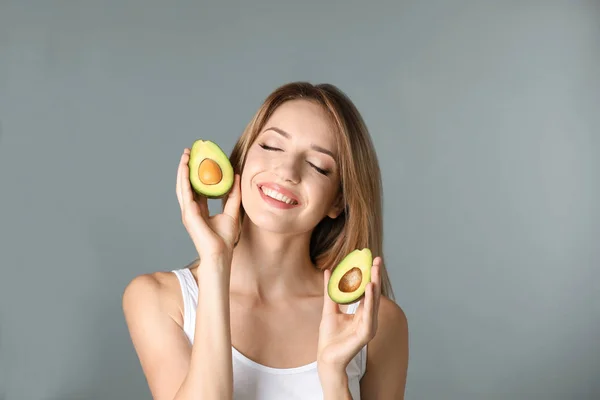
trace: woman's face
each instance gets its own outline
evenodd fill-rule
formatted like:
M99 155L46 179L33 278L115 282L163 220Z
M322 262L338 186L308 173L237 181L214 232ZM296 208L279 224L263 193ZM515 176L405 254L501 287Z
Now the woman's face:
M325 216L336 217L341 210L338 206L339 167L336 163L337 155L336 140L325 111L320 106L305 100L287 101L278 107L259 134L249 150L241 179L242 191L242 202L245 212L253 223L263 229L275 232L288 233L301 233L311 231Z

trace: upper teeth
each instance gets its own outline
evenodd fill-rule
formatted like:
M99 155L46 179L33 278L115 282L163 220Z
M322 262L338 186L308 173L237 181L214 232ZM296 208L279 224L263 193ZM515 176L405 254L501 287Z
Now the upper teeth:
M270 197L286 203L291 205L296 204L296 201L291 199L276 191L265 187L261 187L261 189L266 195Z

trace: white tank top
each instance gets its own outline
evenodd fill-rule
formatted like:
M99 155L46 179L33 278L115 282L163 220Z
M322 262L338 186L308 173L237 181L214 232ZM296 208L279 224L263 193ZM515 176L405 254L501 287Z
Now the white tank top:
M302 366L286 369L269 367L258 363L248 358L232 346L233 378L233 400L322 400L323 396L317 369L316 361ZM178 277L183 297L184 315L184 330L189 342L193 344L198 296L198 286L189 268L184 268L172 271ZM359 382L365 371L367 346L364 346L351 361L346 370L348 377L348 384L353 400L360 400L360 389ZM355 312L359 302L349 306L347 313L351 314Z

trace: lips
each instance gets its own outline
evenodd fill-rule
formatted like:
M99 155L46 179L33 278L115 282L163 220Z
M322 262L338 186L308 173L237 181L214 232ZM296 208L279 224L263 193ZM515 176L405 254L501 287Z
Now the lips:
M257 185L260 191L261 190L262 192L262 187L268 188L275 191L280 193L285 196L293 200L298 204L295 205L300 205L299 196L292 191L272 182L263 182L265 183L260 183Z

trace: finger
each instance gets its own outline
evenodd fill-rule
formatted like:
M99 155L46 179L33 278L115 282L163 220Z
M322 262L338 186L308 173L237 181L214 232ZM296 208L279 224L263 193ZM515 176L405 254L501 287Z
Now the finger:
M194 191L192 191L194 195L194 200L198 205L199 206L201 215L204 219L208 220L210 212L209 213L208 202L208 198Z
M237 222L238 220L241 202L241 190L240 175L236 174L234 177L234 181L232 189L226 201L224 208L224 213L228 215L232 218Z
M190 203L195 200L190 181L190 171L189 162L190 158L188 153L184 152L183 158L184 164L184 168L182 168L181 181L180 179L182 199L184 206L188 207Z
M364 311L364 296L363 299L359 300L359 304L358 307L357 307L353 317L353 323L360 323L360 322L362 319L362 314Z
M183 210L182 188L182 180L183 170L187 168L186 154L185 149L181 155L178 166L177 170L176 185L176 193L177 199L181 209Z
M371 338L373 323L373 313L374 303L373 298L374 290L374 286L372 282L369 282L366 287L365 292L364 303L364 307L361 313L361 325L360 330L362 338L366 341Z
M374 300L373 319L374 327L377 327L379 304L380 306L381 292L381 267L382 261L381 257L375 257L374 264L372 269L372 273L371 280L374 285L374 297L373 302Z
M331 274L331 269L326 269L323 274L324 288L323 312L323 315L337 314L340 310L338 304L333 301L330 297L328 293L328 284Z
M380 279L381 258L380 257L376 257L373 261L370 280L374 285L376 289L380 287L381 280Z
M182 200L184 200L186 194L185 190L186 182L184 181L189 180L190 173L189 168L189 164L190 158L188 154L184 151L184 153L182 157L182 163L183 163L182 167L180 183L181 187Z

